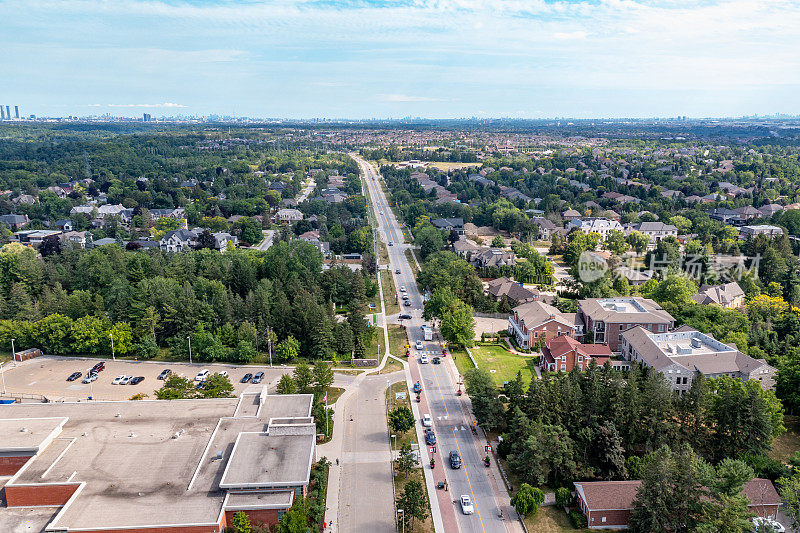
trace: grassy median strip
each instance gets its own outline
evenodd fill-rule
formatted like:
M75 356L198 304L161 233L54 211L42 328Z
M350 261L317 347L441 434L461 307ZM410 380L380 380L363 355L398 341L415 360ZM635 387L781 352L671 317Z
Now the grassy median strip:
M400 306L395 296L397 292L391 273L387 270L381 270L380 272L384 297L385 310L387 315L391 315L399 313L401 310Z

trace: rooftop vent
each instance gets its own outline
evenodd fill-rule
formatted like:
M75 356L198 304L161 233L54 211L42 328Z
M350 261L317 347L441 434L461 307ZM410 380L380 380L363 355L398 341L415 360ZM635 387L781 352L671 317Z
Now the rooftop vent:
M692 347L697 348L701 348L702 346L702 342L700 338L698 337L693 337L691 341L691 343Z
M223 451L217 451L213 459L216 460L221 460L223 457Z

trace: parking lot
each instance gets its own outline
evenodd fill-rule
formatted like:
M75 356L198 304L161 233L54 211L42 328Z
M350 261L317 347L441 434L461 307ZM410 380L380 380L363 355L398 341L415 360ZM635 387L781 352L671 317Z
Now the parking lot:
M164 383L156 378L162 370L169 368L174 373L193 379L201 369L207 369L210 373L227 371L238 395L249 387L259 388L270 383L270 392L274 392L275 384L283 373L288 373L292 369L279 367L239 366L220 364L210 364L166 363L162 362L97 359L45 356L23 362L8 362L2 369L8 396L20 396L25 398L38 395L44 396L53 401L70 401L85 400L90 396L98 400L125 400L139 393L146 394L151 398L155 398L154 391ZM80 382L92 366L99 361L104 361L107 367L99 373L97 380L90 384ZM142 376L145 380L136 385L113 385L112 381L119 375ZM254 374L259 371L266 373L262 382L258 385L238 383L243 375L248 372ZM66 378L74 372L82 372L82 377L69 383Z

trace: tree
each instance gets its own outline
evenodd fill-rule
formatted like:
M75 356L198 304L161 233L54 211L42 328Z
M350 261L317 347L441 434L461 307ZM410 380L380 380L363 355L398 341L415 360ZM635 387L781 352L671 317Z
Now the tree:
M396 433L403 433L414 427L415 423L415 417L409 408L404 406L396 406L389 414L388 420L390 428Z
M693 281L684 275L674 274L669 274L663 281L659 282L652 295L655 300L663 305L667 303L670 303L679 308L690 303L693 295L697 293L697 287Z
M300 346L298 341L294 337L290 335L283 341L276 346L275 355L278 362L288 362L294 360L298 355Z
M499 397L497 389L490 374L485 369L475 368L467 371L464 377L467 392L472 402L473 412L479 425L486 430L493 430L501 428L504 422L505 409Z
M800 527L800 471L795 471L791 477L781 477L778 481L780 495L785 505L787 514L792 522L792 526L795 530Z
M233 397L234 388L228 376L217 373L215 373L208 376L201 391L203 398L222 398Z
M407 442L403 442L401 446L396 464L398 472L405 475L409 473L411 470L419 465L416 454L412 450L410 444Z
M472 307L460 301L458 301L442 313L440 328L441 336L450 343L461 346L470 347L474 345L475 328L475 324Z
M562 508L570 505L572 501L572 495L569 489L565 487L561 487L555 490L555 502L556 506Z
M608 233L606 244L606 248L616 254L621 254L627 250L628 246L625 236L623 232L618 230L613 230Z
M237 225L240 231L240 237L243 242L252 245L259 243L263 240L262 226L257 220L251 217L244 217L238 220Z
M196 248L199 249L216 249L216 240L210 231L206 229L201 233L198 237Z
M161 388L156 391L156 398L160 400L187 399L196 397L196 393L193 382L188 378L182 377L172 373L164 382Z
M311 368L304 362L298 363L293 372L293 377L297 385L299 393L304 394L311 392L311 386L314 381L314 377Z
M317 393L321 396L333 384L334 378L334 373L331 363L319 362L314 366L313 373L313 382Z
M511 498L511 503L520 515L524 517L536 514L540 505L544 504L544 494L541 490L526 483L522 483L518 492Z
M650 241L649 236L640 232L636 231L631 231L626 240L633 250L635 250L637 254L641 254L648 248Z
M430 320L434 318L442 318L444 312L452 307L458 302L458 298L449 287L441 287L434 290L430 298L424 304L423 319Z
M687 234L691 230L692 226L692 222L687 218L680 215L676 215L668 219L669 223L675 226L678 230L679 235Z
M497 235L492 239L491 243L491 247L496 248L504 248L505 246L505 242L504 240L501 236Z
M429 224L420 228L415 235L415 243L420 246L420 256L423 261L432 254L441 250L444 245L444 240L442 236L442 232Z
M400 497L397 499L397 509L404 509L403 517L407 522L410 518L410 527L413 531L415 519L423 521L428 517L428 504L427 495L424 488L418 480L414 479L407 482Z
M52 255L56 255L61 253L61 241L59 235L49 235L43 239L39 247L39 251L43 258Z
M282 375L277 385L276 390L278 394L296 394L298 390L298 386L296 382L289 373Z
M247 515L243 511L239 511L234 514L232 521L232 527L235 533L251 533L251 526L250 521Z

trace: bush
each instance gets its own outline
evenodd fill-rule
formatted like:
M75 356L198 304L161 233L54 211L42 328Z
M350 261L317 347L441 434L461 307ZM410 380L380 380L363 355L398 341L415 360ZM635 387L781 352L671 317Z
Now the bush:
M569 517L572 524L576 529L584 529L588 527L588 523L587 519L581 512L576 509L574 509L569 512Z
M570 505L572 501L572 495L569 489L562 487L555 491L555 502L558 507L565 507Z

